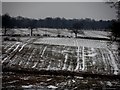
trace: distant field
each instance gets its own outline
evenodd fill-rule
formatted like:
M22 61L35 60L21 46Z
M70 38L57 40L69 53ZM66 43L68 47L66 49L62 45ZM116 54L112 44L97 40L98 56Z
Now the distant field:
M59 34L62 35L66 36L70 36L74 37L74 33L72 33L72 30L64 29L57 29L43 28L39 28L37 29L33 29L33 34L41 34L39 35L49 34L51 36L55 36ZM108 38L110 32L104 31L90 30L79 30L83 32L84 33L78 33L78 36L89 37L93 37L104 38ZM30 32L30 30L28 29L11 29L13 30L8 30L7 33L10 34L14 34L12 33L17 34L21 34L22 35L31 33Z

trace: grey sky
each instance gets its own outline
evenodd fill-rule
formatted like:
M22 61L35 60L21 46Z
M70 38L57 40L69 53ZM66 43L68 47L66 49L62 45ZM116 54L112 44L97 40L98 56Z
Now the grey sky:
M113 2L120 1L120 0L2 0L2 2L104 2L109 1Z
M0 0L0 14L2 14L2 2Z
M54 17L58 17L71 18L69 19L74 18L78 18L76 19L85 18L90 18L99 20L101 19L106 20L115 19L116 15L115 10L114 8L110 8L109 5L104 2L55 2L57 3L53 2L3 2L2 5L2 10L3 10L2 12L3 14L8 13L12 16L20 16L18 15L32 18L39 18Z
M4 2L103 2L107 0L105 0L1 0ZM116 0L112 0L114 1Z

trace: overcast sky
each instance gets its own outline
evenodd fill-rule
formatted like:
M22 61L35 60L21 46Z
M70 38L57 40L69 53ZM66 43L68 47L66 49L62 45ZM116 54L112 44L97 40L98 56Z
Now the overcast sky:
M115 9L114 8L110 8L110 6L104 2L55 2L57 3L53 2L3 2L2 5L2 10L3 10L2 12L3 14L8 13L12 16L22 16L32 18L38 18L55 17L61 17L61 18L63 17L68 19L77 18L75 19L86 18L90 18L98 20L108 20L115 19L116 17Z
M120 0L2 0L2 2L101 2L112 1L113 2L118 1Z

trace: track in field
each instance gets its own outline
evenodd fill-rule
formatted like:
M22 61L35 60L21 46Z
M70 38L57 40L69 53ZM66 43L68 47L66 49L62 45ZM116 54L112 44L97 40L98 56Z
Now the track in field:
M111 74L117 74L117 72L119 69L119 68L116 62L115 55L111 50L103 48L93 48L81 46L77 45L78 46L69 46L59 45L41 44L33 44L34 39L30 39L32 40L27 40L27 41L23 43L17 42L13 44L14 43L3 43L2 50L3 55L2 60L3 65L11 67L20 67L30 69L35 68L33 69L44 70L63 70L74 71L78 72L81 71L85 71L94 73Z

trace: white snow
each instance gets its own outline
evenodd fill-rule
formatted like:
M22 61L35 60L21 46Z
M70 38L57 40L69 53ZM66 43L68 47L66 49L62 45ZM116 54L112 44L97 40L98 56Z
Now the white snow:
M19 52L23 49L25 45L28 45L26 44L28 43L22 45L22 46L19 50Z
M83 66L82 70L85 70L85 63L84 52L84 46L82 49L82 56Z
M49 79L45 80L47 81L51 81L53 79L51 78Z
M10 50L17 44L19 43L17 42L9 48L8 49L6 52L6 53Z
M74 76L78 79L83 79L83 77Z
M71 64L71 61L70 64L68 68L69 71L72 71L72 67L73 68Z
M14 50L13 51L13 52L17 50L20 45L18 44Z
M109 81L108 81L106 83L108 86L112 86L112 83Z
M31 54L30 57L29 57L27 62L26 65L28 65L32 57L35 52L36 49L34 49Z
M98 54L96 53L91 53L93 54L83 55L85 56L94 57Z
M102 59L104 63L105 66L105 70L107 70L107 66L104 55L103 56L103 52L100 48L100 51L102 55Z
M100 42L100 40L96 40L84 39L68 38L56 38L48 37L50 38L45 37L47 38L41 38L37 40L34 42L32 43L39 44L44 44L57 45L71 46L81 46L95 48L107 48L107 41L103 42ZM78 45L77 43L78 41Z
M47 88L53 89L57 89L58 87L51 85L50 85L46 87L49 87Z
M104 38L108 38L107 35L108 37L108 32L104 31L96 31L88 30L84 30L84 32L85 36L92 37Z
M77 81L73 80L71 81L75 83Z
M68 54L66 52L64 63L62 70L66 70L67 68L66 67L66 63L68 58Z
M37 61L32 68L35 68L38 63Z
M77 65L75 69L76 72L79 68L80 63L79 59L80 61L80 56L79 52L80 48L78 45L78 42L76 40L77 44L77 48L78 46L77 53Z
M46 46L43 51L41 55L41 57L43 57L44 53L47 48L47 46Z
M10 46L12 45L10 44L7 45L3 48L6 49Z
M19 64L20 66L22 63L22 59Z
M50 61L48 66L46 70L50 70L50 66L52 61Z
M4 63L9 57L8 55L5 59L4 57L4 61L3 59L1 63Z
M33 86L34 85L30 85L26 86L28 85L23 85L22 88L32 88Z
M12 45L11 43L11 48L9 45L5 47L7 49L6 52L13 50L13 52L19 49L20 47L19 52L29 43L32 43L33 41L33 45L35 43L40 44L41 47L39 51L39 54L42 58L43 56L43 61L40 57L40 60L42 64L40 64L41 66L38 66L41 68L44 63L45 65L46 63L44 57L47 50L46 49L50 47L48 46L44 46L44 49L41 45L41 44L58 45L62 45L66 46L77 47L77 51L75 48L73 51L73 53L72 54L72 50L69 52L68 48L71 48L69 47L65 47L65 50L58 51L54 50L51 50L51 52L54 52L65 55L64 56L64 60L63 62L60 58L60 61L58 61L62 63L57 63L57 65L51 65L55 63L51 61L51 59L49 60L49 64L47 63L48 65L47 68L43 68L49 70L51 69L58 70L58 68L64 70L73 70L78 71L82 69L83 71L86 70L87 65L85 64L90 61L89 60L89 59L94 61L91 62L90 60L91 65L96 65L100 63L101 65L104 61L104 70L109 71L106 69L109 69L109 66L113 66L114 70L114 74L117 74L119 69L116 61L115 60L115 56L113 54L112 49L107 51L107 41L95 40L84 39L74 38L56 38L49 37L45 38L40 38L36 41L35 42L33 38L31 38L22 43L18 42ZM32 56L35 54L35 48L28 57L25 62L26 62L26 65L29 65L30 61L30 60L34 60ZM17 60L17 58L13 57L10 61L10 62L14 61L15 63L17 62L19 61L19 63L17 64L21 65L24 61L18 59L18 61ZM77 55L73 55L75 60L75 64L76 62L77 64L74 69L73 62L70 56L70 59L68 57L69 55L74 54L76 54L77 52ZM5 57L2 61L2 63L9 59L12 56L7 56L9 57ZM33 62L35 63L31 66L31 68L35 68L37 66L37 62ZM47 29L47 32L51 33L54 33L50 31L49 30L49 29ZM39 32L45 32L46 29L42 30ZM33 46L32 45L28 45L29 49ZM91 32L92 34L90 35L93 35L97 32ZM68 59L70 63L69 64L67 63ZM88 55L86 55L86 51L87 50ZM98 57L99 61L97 63L97 59ZM98 35L102 35L105 36L101 33ZM86 56L88 57L88 59L87 61ZM100 66L99 64L97 69L99 69L99 65ZM105 49L105 51L103 50L101 49ZM101 36L97 36L99 37ZM100 50L100 54L99 52ZM57 29L56 30L57 32Z
M119 70L117 65L115 61L115 59L111 50L109 48L108 50L111 57L111 63L113 64L114 70L114 74L118 74L117 70L118 71Z

